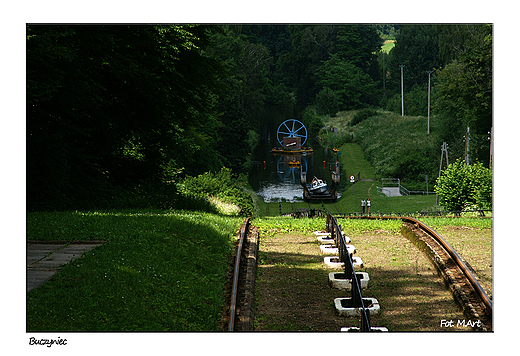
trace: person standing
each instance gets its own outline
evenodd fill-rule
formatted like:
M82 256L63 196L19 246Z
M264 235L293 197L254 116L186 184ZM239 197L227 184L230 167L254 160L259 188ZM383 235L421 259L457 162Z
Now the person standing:
M370 215L371 202L369 198L368 198L366 202L367 210L368 215Z
M362 216L363 214L364 216L365 210L366 201L363 199L361 201Z

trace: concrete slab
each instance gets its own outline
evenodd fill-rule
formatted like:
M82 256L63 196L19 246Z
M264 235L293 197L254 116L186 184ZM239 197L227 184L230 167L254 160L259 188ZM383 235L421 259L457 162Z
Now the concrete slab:
M360 328L356 327L343 327L339 330L342 332L360 332ZM370 330L372 332L388 332L388 329L385 327L371 327Z
M326 256L328 257L324 257L324 261L325 265L329 268L338 269L342 269L344 268L344 264L343 262L339 262L339 256ZM361 258L360 257L356 257L352 256L353 262L353 267L356 268L362 268L363 266L363 262Z
M26 277L27 285L27 292L37 288L46 282L64 265L70 262L71 260L80 258L86 252L100 245L100 242L89 244L73 244L66 246L66 244L44 244L32 243L27 245L26 255L27 263Z
M27 244L27 250L29 251L38 250L43 251L41 250L46 250L53 251L65 245L64 243L41 243L43 244L35 243L29 243L31 244Z
M32 269L29 273L29 268L27 271L26 286L27 292L29 292L37 288L42 285L50 279L56 272L57 271L44 271Z
M48 253L44 253L36 252L35 253L29 254L27 254L26 262L27 266L28 267L33 264L43 259L47 256Z
M336 310L340 316L361 316L361 307L349 307L352 303L352 298L334 298L334 303ZM366 308L370 311L370 316L379 314L380 310L380 306L378 301L374 298L363 298L363 302Z
M352 279L346 279L344 272L339 273L335 272L331 272L329 275L329 285L334 288L342 290L346 290L348 291L352 290ZM360 284L360 289L368 289L368 283L370 279L368 273L364 272L356 272L356 275Z
M31 244L27 246L26 251L26 255L27 267L43 259L48 255L63 247L65 244Z
M80 254L80 255L86 252L91 250L96 247L100 245L97 244L80 244L76 245L70 245L66 247L59 251L58 252L68 253L73 254Z

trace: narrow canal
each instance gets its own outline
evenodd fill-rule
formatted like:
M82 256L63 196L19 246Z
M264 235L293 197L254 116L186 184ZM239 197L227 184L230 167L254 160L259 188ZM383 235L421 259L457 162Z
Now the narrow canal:
M277 140L277 127L285 120L289 118L276 115L266 119L263 125L259 144L252 153L252 159L253 165L249 175L249 183L257 194L267 202L277 202L281 201L294 202L303 201L303 190L300 177L302 171L307 173L308 182L315 176L326 181L328 185L332 183L331 174L338 155L330 148L323 148L309 136L306 146L313 147L313 153L292 155L274 154L271 149L280 145ZM345 186L347 177L342 176L338 196L339 197ZM290 161L300 161L300 166L291 166Z

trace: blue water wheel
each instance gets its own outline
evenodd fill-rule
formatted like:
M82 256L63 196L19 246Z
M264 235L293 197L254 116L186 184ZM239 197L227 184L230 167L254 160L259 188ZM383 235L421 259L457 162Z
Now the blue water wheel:
M302 142L301 141L301 145L304 146L307 140L307 130L303 123L298 120L294 119L288 119L281 123L277 130L277 139L280 145L283 146L283 139L286 137L300 137Z

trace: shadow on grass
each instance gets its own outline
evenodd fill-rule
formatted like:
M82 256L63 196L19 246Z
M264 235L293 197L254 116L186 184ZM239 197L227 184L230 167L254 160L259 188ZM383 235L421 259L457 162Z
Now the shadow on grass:
M342 326L359 326L359 319L343 317L337 315L333 304L334 298L351 297L351 292L330 288L328 281L328 273L341 271L326 268L323 262L323 255L272 252L261 252L259 256L258 273L256 284L256 307L255 330L260 331L272 330L305 331L339 331ZM367 289L362 291L362 296L376 298L381 306L381 314L371 316L372 326L385 326L391 331L471 331L471 328L449 328L441 327L441 320L464 320L462 312L435 271L427 269L415 272L408 267L398 268L356 268L357 272L364 271L369 273L370 281Z

